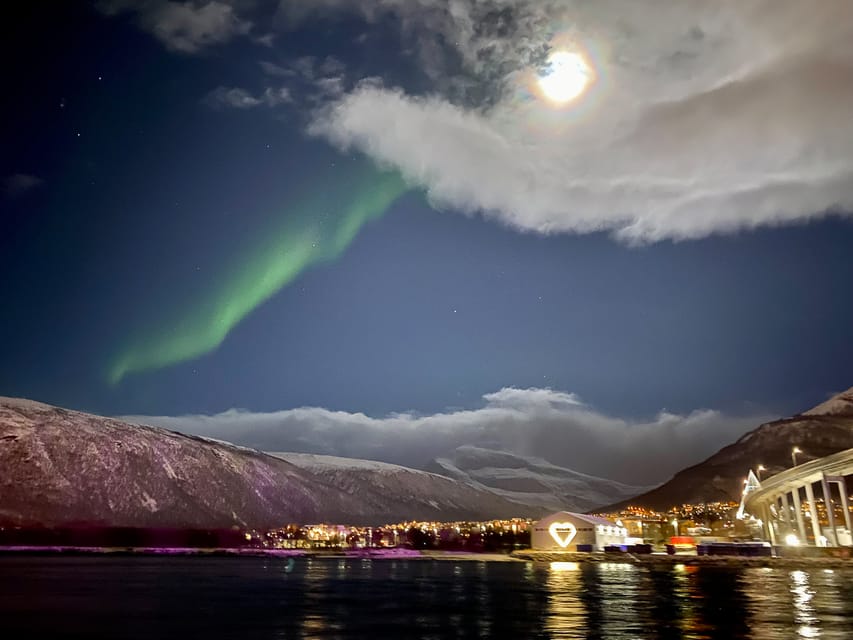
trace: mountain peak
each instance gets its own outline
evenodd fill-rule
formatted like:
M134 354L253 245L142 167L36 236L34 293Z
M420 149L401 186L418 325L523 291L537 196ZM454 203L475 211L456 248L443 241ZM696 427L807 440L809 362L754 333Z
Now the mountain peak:
M853 415L853 387L852 387L832 397L826 401L803 413L802 415L814 416L825 415Z
M632 486L557 466L541 458L523 456L510 452L488 449L470 445L463 445L451 452L448 457L437 458L428 465L429 470L491 492L511 501L538 506L550 510L587 511L618 499L638 495L649 488Z
M678 472L671 480L650 492L626 501L608 506L609 510L618 510L629 504L663 510L679 504L722 501L736 501L740 499L745 475L760 464L764 467L765 477L791 468L791 446L802 445L804 450L799 462L815 459L853 447L853 387L806 412L763 424L717 452L704 461Z

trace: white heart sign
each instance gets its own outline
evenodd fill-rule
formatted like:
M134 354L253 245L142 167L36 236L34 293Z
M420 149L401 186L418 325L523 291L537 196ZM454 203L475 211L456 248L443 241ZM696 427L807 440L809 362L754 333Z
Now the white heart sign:
M555 522L550 525L548 530L550 535L561 548L566 548L576 536L577 530L573 524L568 522Z

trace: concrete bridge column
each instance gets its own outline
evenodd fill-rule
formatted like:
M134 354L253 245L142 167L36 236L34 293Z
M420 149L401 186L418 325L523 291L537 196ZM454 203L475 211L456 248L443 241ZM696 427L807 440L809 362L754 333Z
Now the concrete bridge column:
M788 493L786 492L781 495L782 509L785 515L784 519L789 531L792 532L795 530L792 515L790 509L788 498Z
M846 529L849 533L853 533L853 529L851 529L851 516L849 508L850 506L847 494L846 482L844 476L826 476L827 483L831 486L834 483L838 485L839 494L844 518L844 524Z
M836 528L833 504L832 503L832 497L830 485L825 474L826 473L821 473L821 484L822 490L833 546L839 546L839 542Z
M773 503L777 515L775 520L776 526L777 537L783 538L783 533L786 522L786 518L783 512L781 501L781 495L777 495L774 499Z
M776 532L773 528L773 515L770 510L770 506L766 501L761 507L762 514L764 517L764 522L767 527L767 537L770 538L770 544L776 545Z
M822 535L817 511L815 501L813 487L811 482L807 482L805 486L808 503L811 516L812 529L813 531L815 542L815 546L819 546L819 540Z
M851 526L851 516L849 506L848 496L846 486L846 482L844 476L839 476L837 481L839 488L845 523L845 527L852 537L853 535L853 526Z
M806 544L807 540L805 525L799 493L799 488L796 488L792 493L793 502L795 511L795 515L801 544Z

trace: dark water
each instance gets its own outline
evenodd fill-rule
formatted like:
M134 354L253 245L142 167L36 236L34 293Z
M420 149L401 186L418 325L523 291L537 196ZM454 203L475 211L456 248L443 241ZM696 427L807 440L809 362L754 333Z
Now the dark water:
M651 569L617 564L549 564L458 561L297 560L288 573L287 560L258 558L140 557L0 557L0 638L146 638L474 638L753 638L759 640L778 638L853 639L853 571L689 568L684 566Z

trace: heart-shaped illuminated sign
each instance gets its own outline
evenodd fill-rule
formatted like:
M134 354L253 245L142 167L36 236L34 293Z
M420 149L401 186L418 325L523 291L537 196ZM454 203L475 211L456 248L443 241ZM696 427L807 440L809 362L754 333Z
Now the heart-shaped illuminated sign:
M576 527L571 522L555 522L550 525L548 530L550 535L560 547L565 548L568 546L575 537L577 533Z

